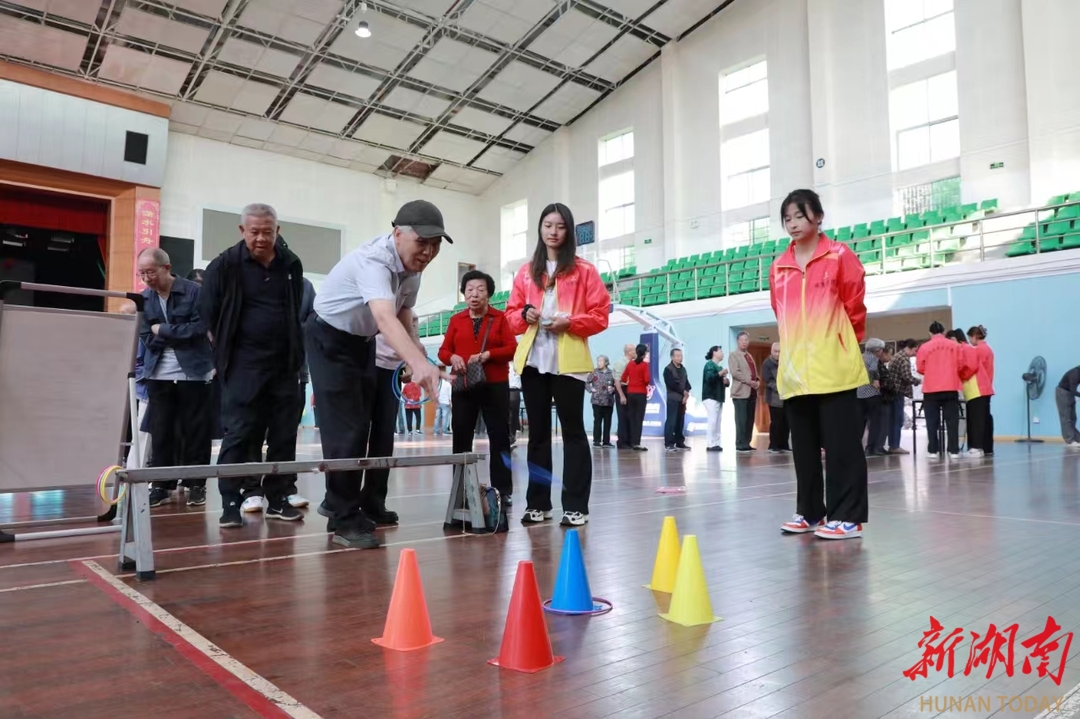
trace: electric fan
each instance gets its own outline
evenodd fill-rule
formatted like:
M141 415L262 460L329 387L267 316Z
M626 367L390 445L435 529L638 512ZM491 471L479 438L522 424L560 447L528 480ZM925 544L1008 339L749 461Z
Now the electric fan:
M1046 372L1046 363L1044 357L1037 356L1031 361L1028 371L1022 375L1025 386L1025 391L1027 398L1027 438L1016 440L1020 443L1043 443L1043 439L1033 439L1031 435L1031 403L1040 397L1045 386Z

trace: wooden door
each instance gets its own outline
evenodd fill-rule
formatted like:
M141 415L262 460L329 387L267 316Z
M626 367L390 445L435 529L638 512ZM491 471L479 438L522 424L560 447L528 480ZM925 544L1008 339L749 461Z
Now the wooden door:
M771 424L770 415L765 392L764 383L762 382L757 393L757 404L755 412L755 432L767 434ZM771 344L757 343L751 343L747 351L753 358L756 364L757 373L759 378L761 377L761 368L764 362L771 354ZM752 439L752 444L755 444L756 437Z

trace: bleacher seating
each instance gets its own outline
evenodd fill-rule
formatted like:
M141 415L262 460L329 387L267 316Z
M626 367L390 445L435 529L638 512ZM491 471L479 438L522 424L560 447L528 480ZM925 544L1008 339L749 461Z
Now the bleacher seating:
M768 290L770 265L789 247L786 237L669 260L664 266L639 275L633 266L601 275L617 303L645 307ZM965 240L978 234L977 222L998 212L998 200L991 200L825 230L826 235L849 245L859 256L869 275L931 268L949 263L964 246ZM1037 228L1035 222L1026 227L1004 253L1009 257L1080 247L1080 204L1040 212ZM420 336L435 336L444 333L451 315L466 306L460 302L454 309L434 315L420 326ZM1080 201L1080 192L1052 197L1046 205L1053 206ZM499 292L492 299L492 305L504 310L509 292Z

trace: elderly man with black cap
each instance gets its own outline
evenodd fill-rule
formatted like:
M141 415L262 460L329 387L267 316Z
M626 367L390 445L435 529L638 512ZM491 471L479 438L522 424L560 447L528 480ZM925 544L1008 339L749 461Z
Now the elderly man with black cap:
M315 401L320 413L320 432L324 459L365 457L375 388L376 335L381 335L388 345L412 370L412 379L432 396L437 395L439 382L445 376L428 360L419 340L413 318L422 273L437 255L442 241L453 242L444 229L442 213L430 202L418 200L404 204L399 210L390 233L377 238L344 256L328 275L316 299L313 313L305 324L306 349ZM377 524L361 508L361 471L327 472L327 508L332 516L333 542L351 548L376 548L381 545L374 533Z

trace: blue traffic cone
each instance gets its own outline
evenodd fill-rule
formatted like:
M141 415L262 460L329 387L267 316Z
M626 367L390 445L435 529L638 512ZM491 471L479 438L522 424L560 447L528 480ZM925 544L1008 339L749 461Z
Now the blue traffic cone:
M601 614L610 611L612 607L611 603L601 598L594 598L591 593L577 529L567 531L553 597L543 605L547 611L562 614Z

